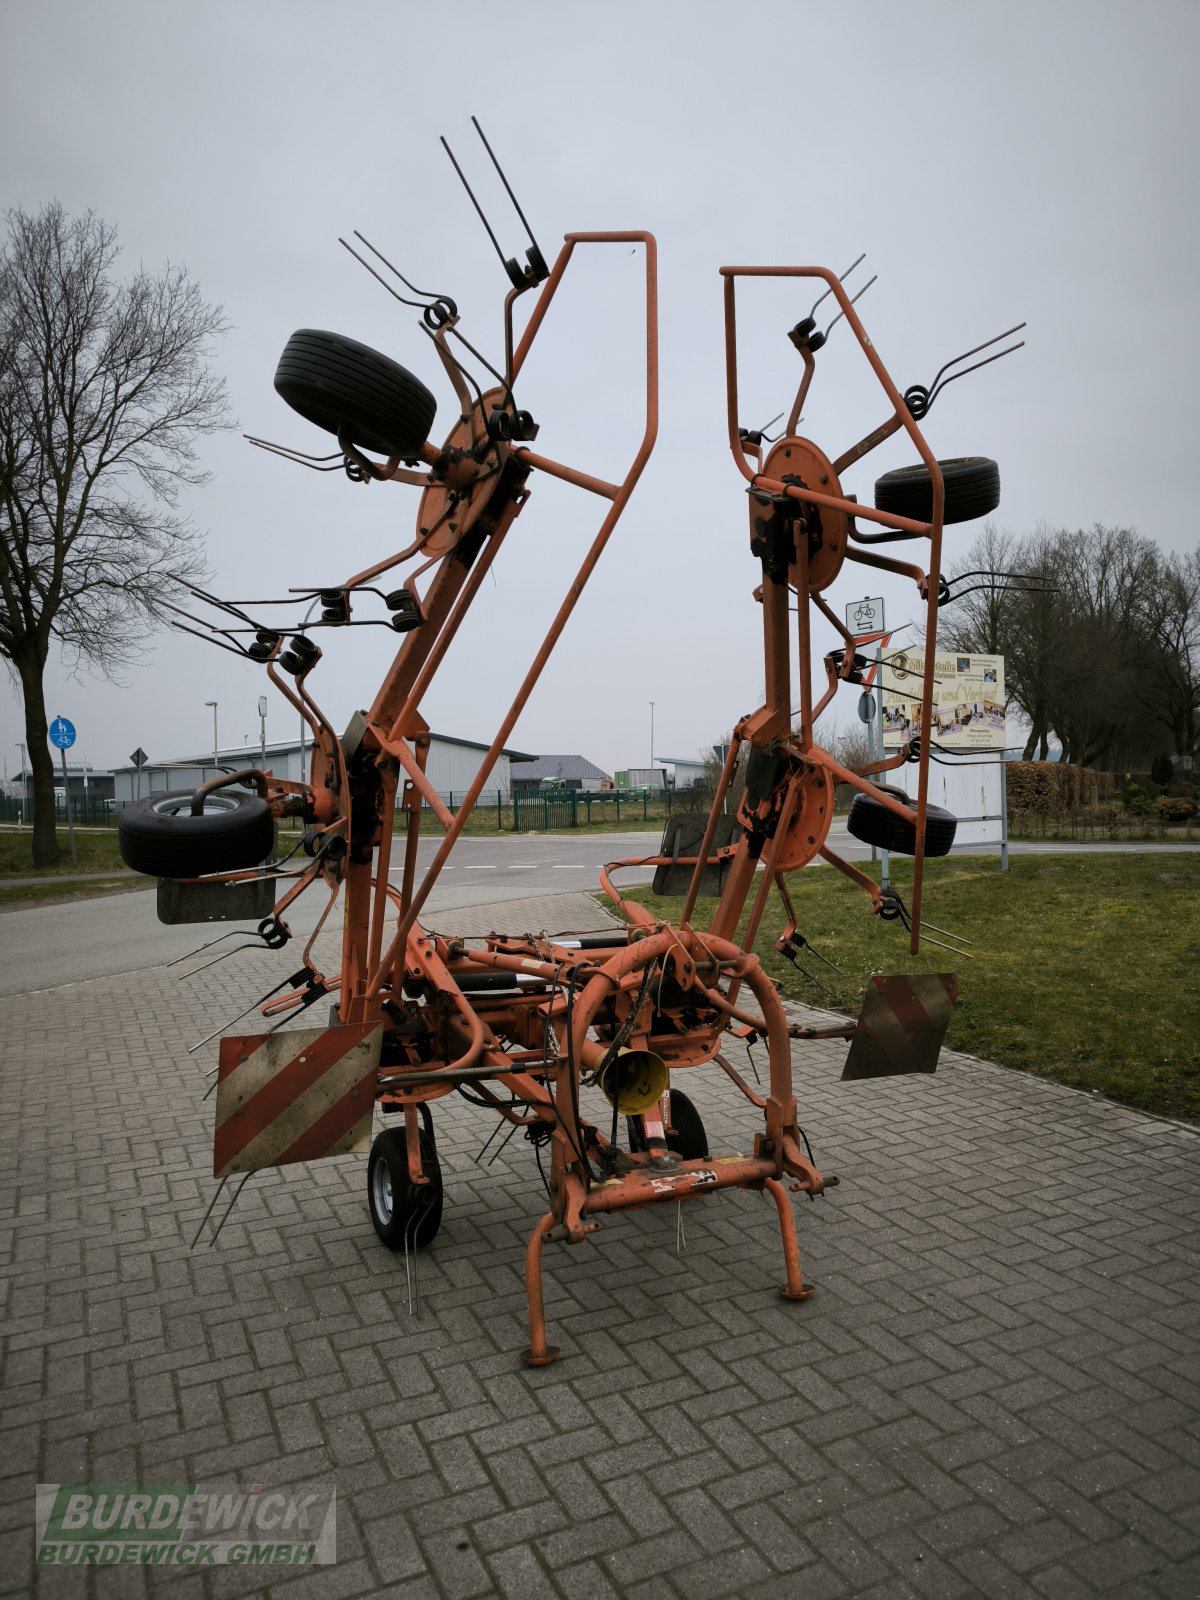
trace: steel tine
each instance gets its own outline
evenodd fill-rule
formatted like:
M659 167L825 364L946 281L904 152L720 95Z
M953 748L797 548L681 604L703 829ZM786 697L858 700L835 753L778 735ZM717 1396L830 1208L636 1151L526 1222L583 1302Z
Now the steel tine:
M214 1246L223 1228L253 1172L247 1172L243 1176L209 1242L209 1249Z
M518 1124L513 1124L510 1128L505 1138L501 1143L487 1164L490 1167L501 1154L518 1130Z
M166 964L166 970L184 961L195 957L219 943L229 938L242 936L241 930L231 930L227 933L219 936L186 953Z
M441 135L440 140L455 169L457 174L489 236L498 257L507 270L506 259L491 226L486 217L445 137Z
M501 1121L498 1121L479 1152L473 1159L473 1164L478 1165L492 1143L499 1133L503 1125Z
M923 919L921 924L922 930L927 927L938 933L967 945L973 945L975 941L946 929L941 928L934 924L928 922Z
M839 282L844 281L850 274L865 258L866 252L863 252L839 277ZM814 302L810 310L809 316L812 316L817 308L828 295L833 291L828 287Z
M449 301L450 296L422 290L414 284L357 229L353 233L363 244L373 254L414 294L430 304L434 304L440 301Z
M950 382L969 374L1024 347L1025 341L1020 341L1013 345L942 379L930 392L927 402L927 408Z
M340 451L330 453L323 455L316 455L301 451L293 447L283 445L255 436L243 434L244 439L259 448L307 463L336 462L338 471L343 457ZM332 470L327 467L321 470Z
M939 370L930 386L931 394L937 387L940 379L950 368L1021 330L1027 326L1027 322L1023 322L1010 328L953 358L944 364Z
M193 1238L190 1248L194 1249L228 1180L228 1175L222 1177L211 1199L200 1224Z
M686 1233L684 1223L682 1200L677 1200L677 1226L676 1249L677 1255L681 1255L686 1248Z
M921 930L919 934L920 940L944 949L957 956L967 959L976 959L968 950L944 943L942 940L931 938Z
M528 221L502 168L477 118L472 113L471 120L495 168L524 227L530 243L540 257L541 252Z
M425 309L425 302L411 300L399 293L343 238L339 236L338 241L352 256L386 291L404 305L419 309Z
M867 282L851 299L850 304L852 305L877 281L878 275L874 274ZM827 339L832 329L845 314L844 309L839 309L838 313L833 318L825 331L825 338Z
M243 945L232 948L224 952L209 962L187 974L182 974L179 981L188 981L233 954L240 953L245 950L266 948L262 946L249 942Z

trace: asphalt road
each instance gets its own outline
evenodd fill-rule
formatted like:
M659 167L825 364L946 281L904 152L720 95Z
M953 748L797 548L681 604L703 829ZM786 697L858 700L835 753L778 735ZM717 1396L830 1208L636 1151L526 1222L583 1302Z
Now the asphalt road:
M185 956L229 930L229 925L164 926L157 921L155 888L148 890L13 911L0 916L0 996L34 992L71 982L144 970ZM455 908L576 890L597 891L599 866L619 858L646 855L658 850L661 833L550 835L460 839L422 913L426 920ZM303 895L286 917L295 934L308 934L324 907L326 897L315 887ZM422 840L418 862L422 867L432 859L441 840ZM630 869L619 881L629 884L649 881L649 869Z
M229 929L194 925L167 927L157 922L155 890L11 911L0 916L0 996L35 992L71 982L144 970L189 954ZM423 910L425 921L456 908L571 891L597 891L599 867L618 858L642 857L658 850L659 832L598 834L562 834L461 838ZM1196 851L1196 844L1077 844L1048 842L1012 844L1012 853ZM302 898L287 918L296 935L309 933L325 902L315 888ZM840 817L831 832L831 842L847 859L868 859L871 850L846 836ZM622 885L649 881L650 869L632 868L620 875ZM419 865L430 861L440 841L431 838L421 842ZM994 848L968 844L963 853L995 853Z

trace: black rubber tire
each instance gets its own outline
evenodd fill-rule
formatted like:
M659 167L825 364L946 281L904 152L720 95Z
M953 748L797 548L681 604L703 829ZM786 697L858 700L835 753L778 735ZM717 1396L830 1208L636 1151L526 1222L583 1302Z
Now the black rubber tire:
M939 461L944 483L944 524L957 523L985 516L1000 504L1000 481L998 464L990 458L967 457ZM920 463L883 474L875 483L875 504L878 509L926 522L933 518L932 480L928 467Z
M668 1139L668 1148L685 1160L707 1159L709 1153L706 1132L703 1122L693 1103L682 1091L672 1088L670 1092L673 1130ZM626 1118L630 1151L645 1151L647 1147L643 1118L639 1116Z
M673 1136L668 1139L669 1146L685 1160L707 1159L709 1152L706 1132L701 1116L690 1099L682 1091L672 1088L670 1092L671 1118L673 1126Z
M203 814L191 816L192 789L152 794L124 808L118 818L118 849L125 864L139 873L162 878L188 878L216 872L231 871L256 866L270 857L275 841L274 821L267 803L256 794L226 788L207 795Z
M897 854L914 855L916 851L916 825L893 814L882 802L872 796L856 793L850 807L847 823L847 832L861 841ZM958 819L944 808L928 805L926 811L925 856L932 857L948 854L954 842ZM903 790L889 786L878 786L893 797L915 806L915 802Z
M409 1182L406 1134L402 1128L386 1128L375 1137L369 1157L367 1180L368 1205L377 1237L389 1250L404 1251L406 1238L410 1248L424 1248L431 1244L440 1228L443 1209L443 1187L440 1165L432 1137L422 1129L419 1135L423 1170L430 1180L429 1186L416 1187Z
M360 449L408 459L414 458L429 438L436 410L436 398L416 376L388 357L355 340L326 330L302 329L292 334L282 353L274 379L275 390L301 416L336 435L342 428Z

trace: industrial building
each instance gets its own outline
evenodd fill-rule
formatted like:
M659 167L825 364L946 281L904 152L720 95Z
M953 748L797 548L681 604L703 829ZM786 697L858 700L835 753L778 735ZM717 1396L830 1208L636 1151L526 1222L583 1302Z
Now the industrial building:
M201 755L190 755L167 761L148 761L140 769L133 765L117 768L112 775L115 801L118 807L151 793L194 787L220 770L260 766L289 781L307 781L312 742L306 740L302 753L299 739L221 749ZM426 770L431 784L443 797L462 796L472 784L489 745L432 732ZM510 799L513 785L512 765L535 759L526 753L505 748L499 755L484 792L487 799Z

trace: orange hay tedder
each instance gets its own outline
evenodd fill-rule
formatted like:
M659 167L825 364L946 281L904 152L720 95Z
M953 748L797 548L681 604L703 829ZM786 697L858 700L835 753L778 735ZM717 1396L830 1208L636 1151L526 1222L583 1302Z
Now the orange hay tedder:
M847 1077L933 1070L955 995L954 975L874 979L858 1023L819 1029L793 1023L752 948L774 886L787 910L778 951L803 948L785 879L818 857L862 886L876 915L903 923L919 946L922 857L950 850L955 821L927 804L929 744L915 733L899 753L850 771L815 741L815 726L843 685L861 686L868 659L824 598L846 561L910 578L927 605L921 728L930 728L943 525L990 512L1000 495L995 463L979 458L937 463L918 426L950 368L929 388L896 389L838 276L820 267L723 267L729 445L745 485L765 644L765 703L736 725L708 819L673 817L656 858L609 864L600 881L628 925L566 939L495 933L474 943L426 931L420 914L652 453L658 422L657 255L651 234L634 232L570 233L549 266L531 236L523 264L507 258L504 366L492 368L463 334L454 301L417 290L363 239L378 268L352 250L397 299L416 307L461 407L441 443L429 443L436 400L420 380L384 355L332 332L302 329L287 342L274 383L293 410L336 436L337 451L319 457L253 441L318 470L419 489L415 537L403 548L330 588L291 592L286 602L308 615L287 629L259 620L276 601L227 602L197 589L205 616L178 608L179 624L259 664L313 732L310 781L290 783L261 770L221 772L192 791L154 795L121 814L120 847L129 866L157 877L164 921L256 920L255 946L276 951L292 937L285 914L304 891L321 885L328 900L296 971L257 1002L270 1028L219 1041L214 1174L218 1178L370 1148L367 1193L376 1233L393 1250L427 1246L439 1229L443 1198L432 1107L455 1092L489 1108L549 1152L548 1205L525 1251L531 1365L550 1363L540 1265L546 1241L581 1242L606 1213L742 1188L768 1191L778 1211L789 1301L806 1299L789 1190L815 1195L837 1181L818 1172L798 1126L791 1057L795 1040L850 1038ZM426 776L430 732L421 705L539 472L567 482L603 503L601 523L462 803L452 815ZM644 259L644 434L621 482L606 482L534 450L539 425L517 401L522 372L576 252L619 245ZM816 306L787 334L803 367L783 435L772 444L738 426L735 294L740 280L787 277L819 292ZM835 456L796 431L824 342L814 312L827 300L847 325L887 400L884 422ZM310 694L322 629L389 625L402 639L374 700L339 737ZM669 1075L712 1063L755 1108L752 1154L709 1154L703 1122ZM911 908L828 848L835 782L852 785L851 833L915 859ZM841 476L876 446L903 429L920 464L884 475L869 506L843 491ZM632 864L655 866L657 890L685 895L679 920L669 925L620 895L611 875ZM758 1095L721 1054L728 1037L766 1041L770 1084ZM314 963L316 935L339 897L344 908L340 973L327 978ZM301 863L270 863L278 817L303 819ZM825 689L814 699L811 628L819 614L842 640L824 659ZM418 836L424 807L446 828L431 862L418 871ZM328 1027L283 1027L326 995L337 1001ZM908 762L916 767L916 797L875 780ZM924 548L923 564L900 563L878 547L902 539ZM724 803L740 761L747 786L734 816ZM711 926L693 923L700 893L719 896ZM399 865L391 863L396 807L403 813ZM518 333L513 310L528 295L533 307Z

